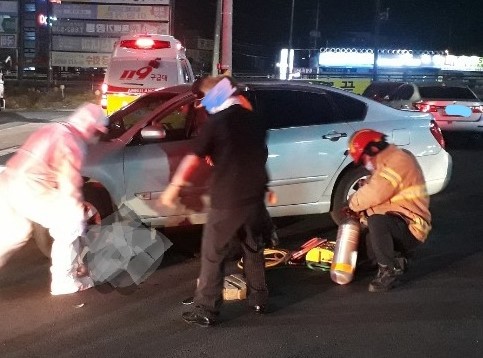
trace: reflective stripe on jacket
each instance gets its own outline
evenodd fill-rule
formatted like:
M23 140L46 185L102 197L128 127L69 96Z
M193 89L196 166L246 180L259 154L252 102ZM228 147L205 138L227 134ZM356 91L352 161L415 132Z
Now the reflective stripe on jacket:
M368 216L375 214L385 214L389 212L397 213L405 219L412 234L420 241L424 242L431 229L431 215L429 211L429 197L427 193L424 177L421 169L415 157L410 153L400 149L393 145L389 146L374 157L376 169L366 184L362 187L350 198L349 205L350 209L357 212L365 211Z

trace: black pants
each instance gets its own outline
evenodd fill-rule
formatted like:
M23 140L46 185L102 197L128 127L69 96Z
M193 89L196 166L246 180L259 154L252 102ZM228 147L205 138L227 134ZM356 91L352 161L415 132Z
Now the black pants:
M201 252L201 270L194 300L195 305L209 313L214 314L218 313L222 300L223 283L225 274L224 269L225 260L236 240L240 242L242 249L245 276L247 284L248 305L266 305L268 298L268 291L265 279L265 271L263 251L264 247L264 235L267 225L265 204L261 202L253 205L248 205L240 208L223 210L215 209L210 210L203 232Z
M393 268L395 264L395 259L396 253L401 253L404 257L411 253L421 242L415 238L409 229L407 224L404 219L398 216L388 214L384 215L377 214L368 217L368 233L366 237L368 254L369 258L375 258L378 263Z

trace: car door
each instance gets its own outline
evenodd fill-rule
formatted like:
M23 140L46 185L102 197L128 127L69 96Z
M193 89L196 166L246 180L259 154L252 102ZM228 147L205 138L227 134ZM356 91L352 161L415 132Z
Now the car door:
M190 152L193 144L193 123L205 110L195 110L191 99L190 102L177 104L174 108L162 113L149 124L155 128L159 128L166 132L165 139L150 141L142 137L140 132L125 149L124 156L124 162L126 197L125 202L128 207L133 210L142 218L151 218L172 216L172 220L177 220L178 215L182 221L183 216L205 211L206 203L202 194L207 191L210 168L204 162L192 177L192 185L181 191L180 196L180 205L173 209L168 208L159 204L160 195L165 190L183 157Z
M319 201L324 191L346 157L347 141L353 131L347 123L339 122L333 101L323 92L274 88L263 88L255 90L251 96L255 97L256 108L267 126L268 132L268 168L271 179L270 186L276 193L278 197L277 206L315 203Z

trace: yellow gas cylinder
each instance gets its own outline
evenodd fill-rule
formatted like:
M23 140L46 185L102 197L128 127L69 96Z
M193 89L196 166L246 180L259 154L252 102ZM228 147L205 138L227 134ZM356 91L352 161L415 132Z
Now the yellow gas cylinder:
M341 285L349 283L353 280L356 265L360 232L361 230L359 221L352 217L347 217L341 224L338 229L334 255L331 265L330 274L332 281Z

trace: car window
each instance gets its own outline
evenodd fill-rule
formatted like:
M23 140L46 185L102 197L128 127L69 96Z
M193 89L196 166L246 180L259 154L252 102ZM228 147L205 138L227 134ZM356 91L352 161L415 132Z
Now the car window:
M335 103L340 114L337 121L347 122L356 121L360 121L364 119L367 111L367 105L363 102L349 96L335 92L328 92L327 94L332 98ZM335 122L335 116L334 119Z
M134 125L147 114L150 113L160 105L159 101L155 100L151 101L144 101L145 103L129 113L127 113L122 117L122 121L126 130L130 128Z
M412 85L408 84L404 84L398 88L393 97L391 100L408 100L412 97L414 93L414 89Z
M194 100L193 99L178 106L177 106L166 114L165 112L161 114L152 121L151 121L150 125L157 127L164 130L166 134L164 141L169 141L184 140L196 136L200 128L206 119L207 115L205 109L196 109L194 106Z
M300 126L306 126L327 123L334 121L335 116L333 107L330 101L325 94L293 90L255 90L256 98L257 110L265 121L268 129L273 129Z
M377 82L369 85L363 92L363 96L380 102L383 101L386 96L390 97L397 89L401 84L396 82Z
M146 95L131 103L122 109L112 114L109 118L109 123L108 127L109 131L103 139L113 139L119 137L143 118L164 103L176 95L172 93L157 93L159 94Z
M421 98L426 99L454 100L472 100L477 101L478 99L470 89L465 87L434 86L425 86L419 88Z

